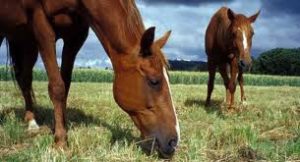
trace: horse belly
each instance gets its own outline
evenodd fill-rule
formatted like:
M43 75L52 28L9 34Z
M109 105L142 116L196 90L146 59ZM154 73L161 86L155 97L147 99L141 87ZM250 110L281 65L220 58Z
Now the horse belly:
M12 0L0 0L0 5L1 3L0 10L0 32L5 32L11 30L16 27L27 23L27 18L25 10L24 10L20 1Z
M45 10L49 17L50 16L51 16L56 13L62 10L68 10L66 11L73 10L77 7L77 2L78 4L77 0L42 0L42 3Z
M54 18L54 22L53 22L55 27L67 27L72 25L73 24L73 20L72 19L69 15L63 14L58 14L60 15L56 15Z

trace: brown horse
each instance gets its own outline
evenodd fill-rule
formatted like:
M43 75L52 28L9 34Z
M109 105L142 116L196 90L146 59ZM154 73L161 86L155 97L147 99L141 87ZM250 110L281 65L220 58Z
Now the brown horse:
M32 111L31 86L32 76L32 68L36 58L37 49L40 51L47 73L49 81L49 94L54 106L55 128L55 139L56 145L61 147L65 146L67 137L65 123L65 114L66 102L69 88L72 69L76 54L84 41L87 33L86 24L90 25L95 32L112 62L115 74L113 86L114 97L119 106L128 113L137 127L141 132L142 138L155 138L159 153L164 157L169 157L173 155L179 141L179 127L171 95L167 71L167 63L161 50L166 43L170 35L169 31L161 38L154 41L155 28L151 28L145 31L141 17L133 0L104 0L100 1L90 0L81 1L69 0L55 1L51 0L43 0L43 3L33 0L15 1L17 0L0 0L2 5L0 9L0 37L6 37L10 45L12 60L21 60L22 64L15 61L14 66L20 66L21 71L16 71L16 75L23 79L17 79L23 93L25 99L27 112L24 118L29 118L30 125L35 125L34 115ZM60 37L64 39L63 62L60 72L56 59L55 46L55 40Z
M223 7L215 13L210 22L207 29L205 39L205 46L208 59L208 64L209 76L207 96L206 102L206 106L210 105L211 95L213 90L214 84L214 80L217 66L219 69L219 71L223 79L226 90L226 102L231 108L234 103L234 95L236 88L236 80L238 80L240 86L241 92L241 102L245 101L246 99L244 92L243 83L243 71L249 68L252 61L250 52L252 44L252 38L254 34L254 31L251 25L257 18L260 12L257 13L249 18L241 14L235 14L230 8ZM228 75L229 72L230 78Z

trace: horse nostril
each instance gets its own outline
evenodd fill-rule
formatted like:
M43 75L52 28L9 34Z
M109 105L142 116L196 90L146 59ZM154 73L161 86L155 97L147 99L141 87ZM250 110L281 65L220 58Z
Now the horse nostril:
M245 67L246 65L244 61L242 59L239 63L241 67Z
M177 139L175 137L173 140L172 138L169 142L169 146L173 147L173 148L177 146Z

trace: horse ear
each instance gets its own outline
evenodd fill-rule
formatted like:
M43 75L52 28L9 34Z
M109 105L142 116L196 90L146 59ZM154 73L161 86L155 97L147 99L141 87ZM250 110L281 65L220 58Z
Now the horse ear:
M260 13L260 9L257 13L252 16L248 18L251 23L254 23L259 15Z
M163 48L167 42L171 34L171 30L167 32L166 32L162 38L161 38L155 42L160 48Z
M230 20L233 21L235 19L236 15L231 9L228 9L227 11L227 15Z
M142 57L147 57L151 55L151 47L154 41L155 33L155 27L151 27L145 31L142 37L141 42L141 48L140 53Z

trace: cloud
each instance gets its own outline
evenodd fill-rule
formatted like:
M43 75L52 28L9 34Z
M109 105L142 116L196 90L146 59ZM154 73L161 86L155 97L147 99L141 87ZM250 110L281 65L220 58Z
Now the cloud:
M157 36L161 36L165 31L172 29L172 34L165 50L165 54L171 59L203 60L206 60L206 55L204 51L204 38L206 29L209 22L213 14L221 7L223 3L210 3L202 4L197 6L181 5L175 7L172 5L149 5L146 3L140 2L142 3L137 3L145 23L146 27L157 26ZM235 11L239 13L244 13L249 16L255 13L260 8L261 4L258 0L254 0L250 2L232 1L226 4ZM245 6L250 6L246 8ZM165 11L167 12L160 12Z
M296 15L299 19L300 13L300 5L299 0L291 0L287 1L279 0L271 0L273 1L264 0L263 2L263 6L268 14L268 16L278 16L283 14L287 15L286 14L295 16Z
M161 1L161 3L172 3L172 5L149 5L150 2L157 3L151 0L147 2L141 2L137 4L143 17L147 27L152 26L157 26L159 35L168 30L173 29L172 35L166 49L164 50L167 56L172 59L177 58L192 60L192 59L205 60L206 56L204 48L204 37L207 26L212 16L225 3L215 1L212 3L203 3L207 1ZM287 11L284 15L276 16L278 13L273 10L280 8L281 3L277 2L279 4L272 6L267 6L266 1L258 0L245 1L236 0L232 1L227 1L226 5L232 9L237 13L241 13L250 16L256 13L260 9L262 10L261 14L257 20L253 25L256 34L253 39L253 53L257 56L259 52L279 47L290 48L299 47L300 38L299 36L300 32L299 25L296 20L296 14L289 14ZM174 8L174 4L188 4L186 5L179 5ZM190 3L198 4L200 5L189 5ZM274 13L270 17L269 13Z
M172 34L166 46L163 50L166 55L169 59L202 60L206 60L206 56L204 48L204 39L206 28L212 16L219 8L225 4L223 0L202 0L204 1L196 0L137 0L137 5L142 16L146 27L156 26L156 39L160 38L167 30L172 30ZM298 0L283 1L281 0L253 0L249 1L233 0L226 0L226 5L232 9L237 13L242 13L249 17L261 9L261 14L253 25L255 31L255 35L253 39L253 54L256 55L263 51L278 47L289 48L300 47L300 8ZM102 67L111 66L110 61L94 33L91 31L87 40L78 55L75 64L77 66L98 66ZM0 50L0 65L6 62L6 54L3 46ZM62 41L59 46L58 52L61 52ZM40 66L43 63L39 62Z

